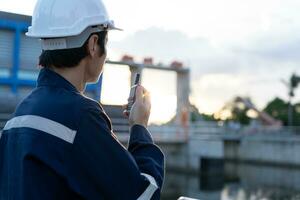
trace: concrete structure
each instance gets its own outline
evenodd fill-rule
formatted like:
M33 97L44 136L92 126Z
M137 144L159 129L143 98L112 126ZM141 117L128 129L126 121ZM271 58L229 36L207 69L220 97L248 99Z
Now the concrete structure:
M189 101L190 87L190 72L189 68L172 68L171 66L155 65L146 64L130 62L112 61L107 61L107 64L126 66L130 68L131 76L131 81L130 79L131 87L134 83L136 73L140 73L142 79L143 75L143 69L151 69L163 71L169 71L176 72L177 76L177 95L176 93L177 99L177 108L176 119L177 125L181 125L181 120L180 120L183 113L184 109L188 109L189 105L190 105ZM187 121L189 121L188 118Z
M263 135L257 134L255 135L250 135L245 137L237 138L233 140L224 140L224 159L236 162L243 163L253 163L266 165L279 166L296 167L300 167L300 135L295 135L283 134L279 135L275 134L271 135Z
M178 171L199 174L204 166L203 160L215 160L218 166L228 162L237 164L248 163L256 165L273 166L293 168L300 168L300 135L290 133L288 129L284 129L266 133L259 129L255 134L231 133L227 130L220 127L218 133L214 128L212 132L208 132L209 128L199 128L191 126L189 130L192 132L188 140L184 140L184 131L179 128L169 127L171 128L161 127L159 131L157 127L148 127L152 133L154 138L165 153L166 155L167 168ZM128 138L120 138L125 144ZM180 130L177 134L175 130ZM173 130L173 134L169 133ZM217 170L221 170L220 168L216 168ZM209 166L213 168L215 166Z

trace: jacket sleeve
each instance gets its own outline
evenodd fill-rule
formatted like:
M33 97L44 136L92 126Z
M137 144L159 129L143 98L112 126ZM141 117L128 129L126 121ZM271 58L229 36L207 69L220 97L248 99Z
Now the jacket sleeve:
M72 189L81 196L87 199L100 199L102 196L105 199L126 199L131 200L135 199L142 200L159 199L164 175L164 156L160 149L154 144L150 135L146 128L138 125L133 126L130 130L131 134L128 151L113 137L106 115L99 109L89 109L82 112L80 123L74 142L71 148L70 155L66 156L69 164L67 171L68 171L69 183Z

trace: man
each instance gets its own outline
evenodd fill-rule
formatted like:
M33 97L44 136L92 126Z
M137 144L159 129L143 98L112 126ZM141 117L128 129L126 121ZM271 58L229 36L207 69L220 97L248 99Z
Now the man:
M0 143L0 199L26 199L30 200L39 199L77 199L134 200L159 199L164 175L164 156L160 149L153 143L150 133L146 129L151 107L149 95L142 86L137 87L136 100L129 114L130 134L129 146L126 150L114 136L110 120L99 103L88 98L82 94L87 82L96 82L102 72L106 56L107 32L112 29L116 29L113 23L109 19L105 8L101 0L38 0L32 19L32 25L26 35L33 37L40 38L43 50L38 62L42 67L37 82L37 86L28 97L23 100L17 108L12 119L7 122L1 136Z

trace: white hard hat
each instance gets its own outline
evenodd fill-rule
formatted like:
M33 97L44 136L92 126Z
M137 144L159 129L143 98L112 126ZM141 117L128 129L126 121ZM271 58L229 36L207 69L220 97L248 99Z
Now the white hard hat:
M42 48L46 50L63 49L81 47L91 33L113 29L122 30L115 27L113 21L109 19L107 11L102 1L103 0L38 0L37 4L36 4L32 18L32 26L29 27L26 35L30 37L41 38L42 40Z

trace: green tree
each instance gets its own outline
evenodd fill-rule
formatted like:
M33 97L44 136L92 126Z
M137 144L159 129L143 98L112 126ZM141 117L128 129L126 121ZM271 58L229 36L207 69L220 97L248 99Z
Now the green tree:
M289 104L283 100L277 97L276 98L269 102L265 108L264 111L270 115L274 118L283 122L283 125L288 125L288 110Z
M277 97L276 98L269 102L264 110L265 112L269 114L276 119L281 120L286 127L288 124L288 113L289 103ZM293 105L293 126L300 126L300 103L297 103Z

